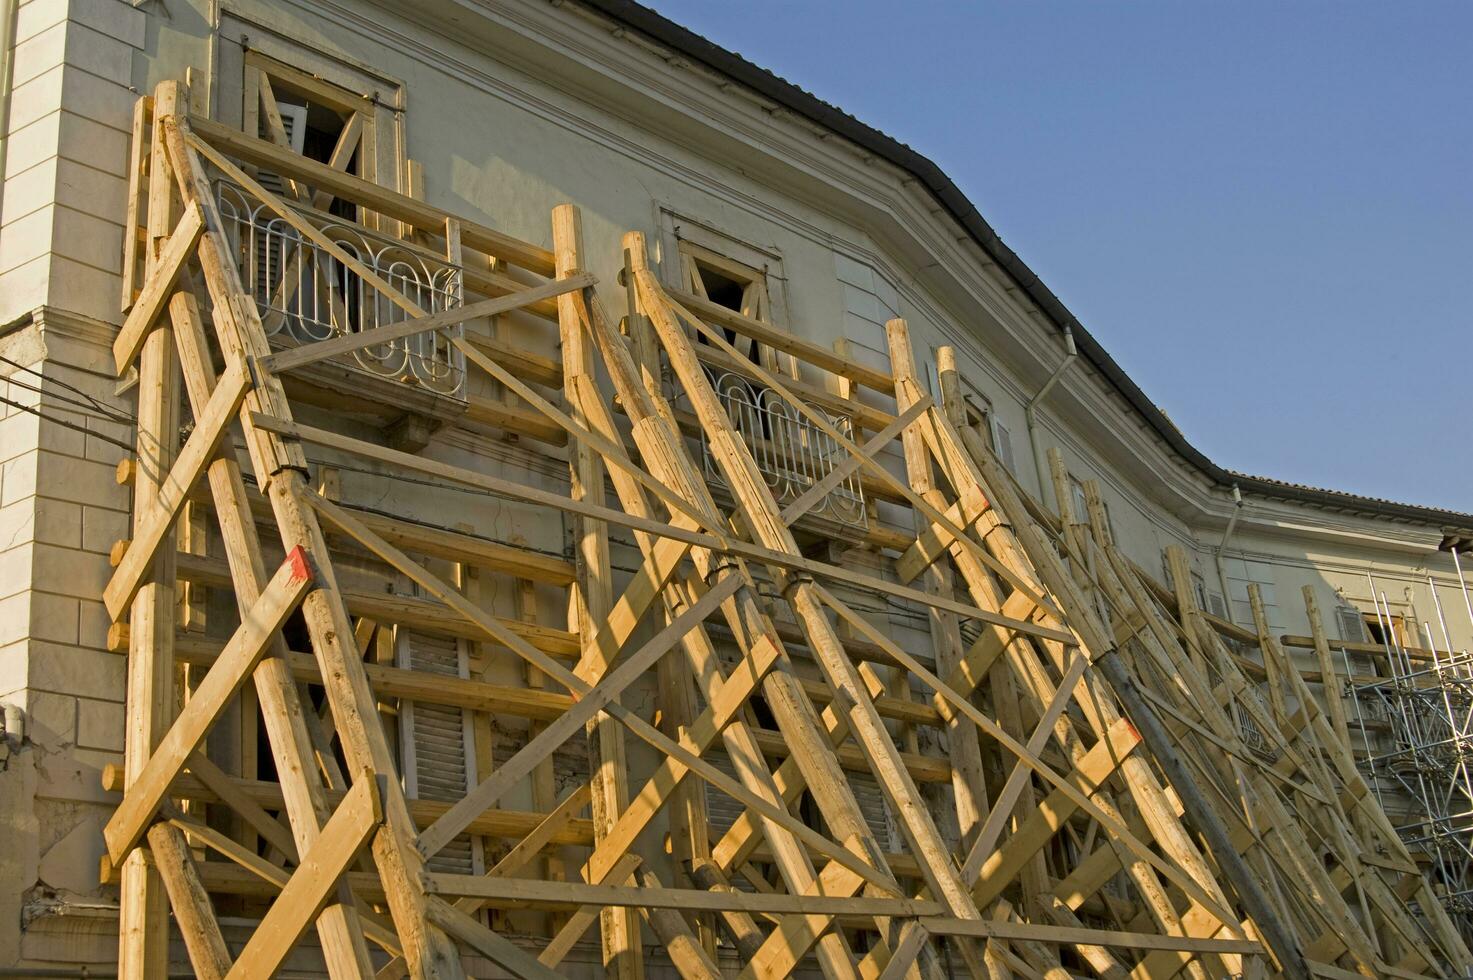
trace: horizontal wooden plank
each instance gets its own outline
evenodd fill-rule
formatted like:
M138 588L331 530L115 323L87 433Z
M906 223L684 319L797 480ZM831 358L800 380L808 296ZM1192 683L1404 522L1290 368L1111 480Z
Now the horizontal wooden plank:
M635 887L452 874L429 874L430 891L444 895L471 897L532 908L561 908L593 905L609 907L672 908L693 911L744 911L754 914L813 914L873 916L911 916L936 915L944 908L937 902L913 899L749 893L740 891L709 891L688 889Z
M927 931L937 935L951 935L1041 942L1046 943L1158 950L1173 950L1200 953L1219 953L1264 954L1263 947L1255 941L1223 938L1198 938L991 920L967 920L924 916L918 921Z
M509 809L493 809L480 814L466 830L470 834L518 841L537 828L546 815L540 812ZM245 796L266 810L279 811L285 807L281 786L274 782L233 778L232 782ZM169 789L170 797L210 803L224 802L196 777L187 772L175 778ZM592 821L579 818L570 820L551 837L550 844L587 846L593 843ZM409 798L407 803L411 816L418 827L429 826L450 807L449 803ZM110 764L103 767L101 779L102 789L111 792L122 791L122 766ZM338 806L344 795L343 791L326 790L326 800L332 806Z
M339 588L350 613L386 624L395 624L444 636L485 640L484 635L453 614L444 604L430 598ZM581 653L576 635L564 630L516 620L498 620L508 629L548 655L565 660L576 660ZM180 580L220 588L228 588L231 584L227 562L223 560L179 552L176 573Z
M665 293L710 324L720 326L789 354L801 360L885 394L892 394L894 390L894 377L836 353L831 349L735 311L688 292L666 288Z
M379 344L407 338L423 332L453 327L467 320L505 313L523 306L596 284L597 278L589 273L575 276L449 310L423 316L412 316L404 320L360 332L352 333L278 352L261 359L262 366L271 371L286 371Z
M460 221L462 244L544 276L554 275L553 255L549 250L524 242L477 222L458 216L298 154L269 142L251 137L239 130L203 117L191 115L188 121L191 129L210 144L235 159L290 177L295 177L312 186L433 235L443 234L448 217Z

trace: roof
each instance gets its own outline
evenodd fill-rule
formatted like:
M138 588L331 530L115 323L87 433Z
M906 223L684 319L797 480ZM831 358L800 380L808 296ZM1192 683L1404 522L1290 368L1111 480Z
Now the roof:
M1473 514L1403 503L1233 472L1215 463L1194 447L1032 269L1002 240L962 191L935 163L912 148L786 80L632 0L581 0L584 4L644 34L651 39L742 84L796 114L825 127L912 175L923 184L1003 271L1061 331L1072 331L1078 351L1106 378L1170 448L1218 486L1325 508L1359 511L1371 515L1440 527L1473 528Z

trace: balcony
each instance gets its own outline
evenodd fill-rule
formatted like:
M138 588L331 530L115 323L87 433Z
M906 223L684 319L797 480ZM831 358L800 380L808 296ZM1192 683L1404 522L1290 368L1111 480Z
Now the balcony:
M216 199L243 283L254 298L272 348L285 349L378 328L407 319L408 314L317 243L307 239L273 210L234 184L220 179L215 186ZM459 326L449 330L423 333L354 351L314 366L304 373L304 381L329 390L364 414L390 419L410 412L442 423L464 414L466 375L463 355L448 341L464 329ZM378 275L431 315L463 306L462 269L440 254L344 218L299 205L288 205L336 245Z
M734 372L707 366L704 372L733 423L750 450L758 468L779 506L785 507L827 478L849 456L846 450L831 435L808 420L774 390ZM867 530L869 523L864 494L857 472L850 472L808 510L802 522L819 530L826 522L840 533ZM701 433L702 456L707 483L715 489L728 489ZM852 439L852 423L849 417L814 407L840 432Z

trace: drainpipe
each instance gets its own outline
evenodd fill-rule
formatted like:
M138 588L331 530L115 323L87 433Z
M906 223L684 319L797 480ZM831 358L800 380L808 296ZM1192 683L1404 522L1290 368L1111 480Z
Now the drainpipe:
M1041 387L1025 406L1025 414L1027 433L1039 487L1039 500L1047 500L1052 481L1046 479L1043 448L1037 436L1037 407L1078 357L1078 353L1071 328L1066 326L1064 330L1064 337L1066 356ZM1055 510L1059 509L1061 502L1055 500Z
M1224 601L1224 608L1228 622L1233 624L1233 609L1225 572L1224 554L1243 508L1243 500L1238 486L1235 482L1232 486L1232 494L1234 506L1220 544L1214 550L1214 561Z
M0 206L3 206L6 164L8 153L11 96L13 87L15 32L20 0L0 0Z

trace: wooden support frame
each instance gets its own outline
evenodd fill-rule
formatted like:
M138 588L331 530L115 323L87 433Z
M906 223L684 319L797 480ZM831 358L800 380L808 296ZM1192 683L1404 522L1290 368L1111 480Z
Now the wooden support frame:
M383 976L460 977L462 948L518 976L551 976L596 921L607 970L634 980L655 963L643 937L653 933L682 977L715 980L718 928L733 939L746 978L776 980L814 959L826 977L938 978L948 953L972 976L1140 976L1449 974L1473 960L1357 773L1342 713L1316 707L1305 677L1336 684L1321 628L1311 623L1319 674L1302 675L1258 616L1266 673L1280 684L1273 709L1257 706L1249 679L1187 590L1153 584L1116 549L1091 486L1087 511L1055 521L1019 492L962 418L953 358L938 352L939 397L920 390L903 321L891 323L889 374L767 322L761 301L745 315L658 284L637 233L623 239L623 332L603 310L571 206L554 211L548 251L343 172L358 132L345 133L327 166L182 112L177 88L164 85L138 111L136 217L148 203L144 277L125 284L128 318L114 355L143 380L134 529L104 599L130 652L130 701L150 706L130 724L128 767L106 779L124 795L106 830L109 880L122 880L124 975L157 973L166 892L197 974L208 977L269 974L312 925L334 978L371 973L367 941L391 953ZM298 422L278 374L383 342L519 309L557 321L558 359L468 337L451 341L505 398L516 429L566 447L572 490L534 486ZM337 248L290 203L343 198L464 265L467 285L489 298L434 316L348 255L338 259L409 318L386 329L273 352L210 195L205 160L330 254ZM349 456L514 502L573 529L567 556L544 555L470 531L422 525L308 489L308 471ZM755 450L712 393L708 370L725 365L763 387L843 450L826 475L781 507L757 470ZM398 697L476 711L479 784L447 802L405 800L387 730ZM910 508L916 533L865 536L894 552L863 571L798 547L806 511L856 472L885 504ZM374 637L422 627L478 643L474 678L439 676L373 661ZM266 785L211 762L202 738L240 691L242 710L265 729L280 783ZM174 581L234 591L242 626L175 631ZM238 959L229 959L211 894L275 898ZM873 596L928 616L930 643L900 643L850 596ZM448 842L469 833L503 850L474 876L430 870ZM558 793L550 760L581 729L594 763L584 783ZM222 552L178 553L173 534L182 507L209 501L191 512L191 536L214 514ZM887 853L850 780L872 775L902 850ZM403 598L339 583L333 559L349 551L355 575L412 582L424 595ZM702 438L737 513L718 508L691 442ZM180 664L202 677L172 725L168 676ZM269 581L256 523L278 531L290 560ZM516 752L488 752L502 717L533 725ZM182 448L170 445L181 377L197 424ZM718 792L736 800L741 816L719 835L704 801ZM1281 756L1266 762L1244 746L1238 719L1249 718ZM726 338L735 333L784 354L750 366ZM527 913L544 932L540 951L501 933ZM290 650L281 626L300 614L311 654ZM904 448L904 481L877 458L897 438ZM278 171L289 198L266 191L248 168ZM942 831L937 792L955 809L962 839ZM895 411L854 400L858 386L895 397ZM569 623L538 616L571 591ZM843 434L824 413L851 414L861 438ZM638 556L627 579L610 556L625 546ZM196 818L198 802L229 810L207 826ZM481 671L514 664L520 688ZM525 786L535 810L503 808ZM227 859L200 862L191 843ZM489 606L509 594L516 615Z

